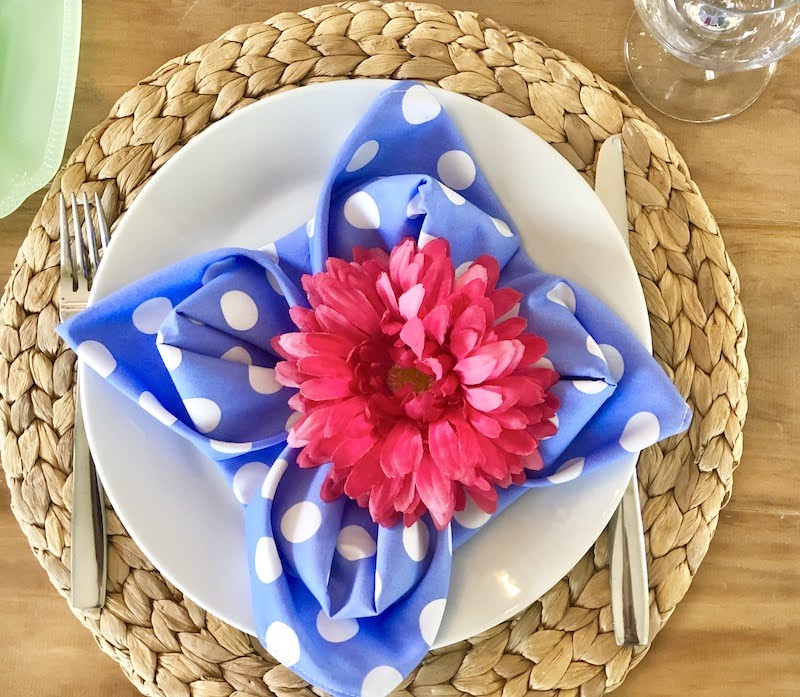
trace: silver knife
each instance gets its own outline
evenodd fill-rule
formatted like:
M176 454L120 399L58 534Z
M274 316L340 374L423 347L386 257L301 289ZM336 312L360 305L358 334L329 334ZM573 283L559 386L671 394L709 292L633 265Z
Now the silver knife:
M649 641L649 587L645 544L638 488L638 479L635 469L610 524L610 580L612 617L616 644L621 645L646 645ZM625 242L629 247L627 207L621 136L616 135L608 138L601 147L596 168L595 191L609 212Z

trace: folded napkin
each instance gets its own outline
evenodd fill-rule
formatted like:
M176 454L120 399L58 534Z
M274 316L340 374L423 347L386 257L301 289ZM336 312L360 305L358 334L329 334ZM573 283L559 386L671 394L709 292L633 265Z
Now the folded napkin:
M662 370L616 315L571 281L540 272L522 250L518 232L433 93L421 85L401 82L382 93L344 144L323 187L313 219L282 238L264 222L268 245L261 250L225 249L190 258L112 294L58 329L82 360L163 424L186 438L219 465L244 509L256 631L270 654L313 684L335 695L383 697L419 663L434 640L446 606L453 551L529 488L564 483L688 428L690 411ZM365 332L381 334L383 350L353 349ZM390 419L398 394L407 400L393 424ZM394 364L378 374L388 355Z

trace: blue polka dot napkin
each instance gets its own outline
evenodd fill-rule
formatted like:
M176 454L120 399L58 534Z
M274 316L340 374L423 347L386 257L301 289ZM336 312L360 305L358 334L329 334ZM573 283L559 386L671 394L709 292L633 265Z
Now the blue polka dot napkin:
M378 527L364 508L345 496L327 504L319 495L330 465L305 470L297 465L298 451L287 445L287 432L297 417L288 403L296 390L279 384L274 368L280 358L270 345L274 336L298 330L288 313L291 306L309 306L300 278L324 270L328 256L352 261L354 247L391 249L407 236L423 245L438 237L447 238L456 268L489 253L500 265L499 287L514 287L523 298L510 314L526 318L529 329L547 340L548 350L542 364L554 367L561 377L552 390L560 401L556 435L540 442L542 469L529 471L524 485L499 490L498 513L530 488L564 483L688 428L691 413L663 371L618 318L589 293L569 281L540 272L522 250L518 232L434 94L421 85L401 82L382 93L344 144L321 191L314 219L260 250L224 249L193 257L131 285L102 300L58 329L82 360L159 421L195 444L226 476L245 516L254 613L258 636L272 655L311 683L337 696L384 697L418 665L436 636L446 606L453 552L493 518L469 500L447 528L439 532L427 514L409 526Z

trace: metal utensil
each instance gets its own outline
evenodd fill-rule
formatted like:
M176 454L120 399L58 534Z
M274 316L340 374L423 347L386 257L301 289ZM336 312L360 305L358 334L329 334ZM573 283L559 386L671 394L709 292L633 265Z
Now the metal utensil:
M610 524L610 577L612 618L616 643L620 645L646 645L649 641L649 587L645 545L636 471L635 469ZM608 138L601 147L596 170L595 191L608 210L625 242L629 246L626 195L621 136L617 135Z
M105 507L103 493L92 462L80 407L77 382L74 393L75 411L73 454L73 480L71 534L71 604L76 610L103 606L105 601L107 564ZM97 235L92 219L92 209L87 196L83 195L80 207L74 193L71 198L71 213L74 244L71 244L66 202L63 195L59 195L59 220L61 249L60 318L63 322L86 308L92 283L100 261ZM108 229L99 196L95 194L94 201L101 246L104 251L109 241ZM81 221L81 207L83 211L83 225Z

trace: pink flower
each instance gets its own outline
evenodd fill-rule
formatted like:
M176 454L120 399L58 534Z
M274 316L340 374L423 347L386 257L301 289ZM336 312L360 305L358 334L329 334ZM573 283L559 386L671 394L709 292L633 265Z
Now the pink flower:
M526 320L518 316L502 319L522 297L512 288L496 288L500 268L494 257L482 256L456 279L447 241L436 238L420 250L412 239L404 239L388 256L384 250L355 248L353 263L329 257L325 271L301 279L312 309L294 306L290 315L301 331L275 337L273 347L286 359L275 367L281 384L300 389L288 402L301 415L288 434L288 445L302 449L297 459L301 468L333 463L320 494L329 502L345 495L369 509L373 521L391 527L401 518L409 526L428 510L438 529L445 529L455 512L464 509L467 494L487 513L495 512L497 501L496 488L524 482L526 469L542 469L537 442L557 432L552 420L560 403L548 390L559 378L553 370L534 367L547 350L545 339L525 332Z

